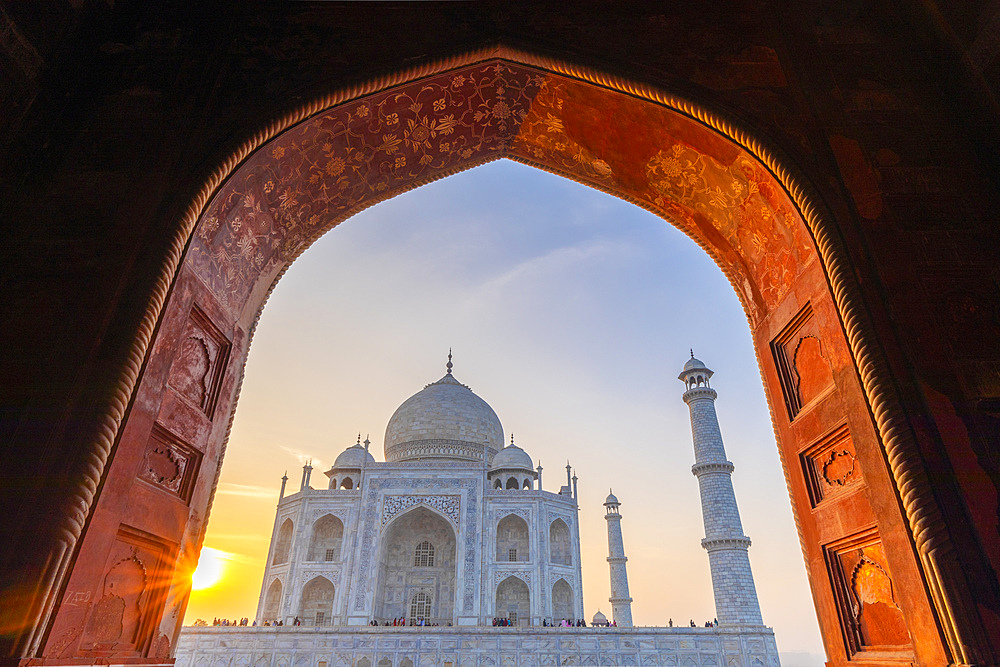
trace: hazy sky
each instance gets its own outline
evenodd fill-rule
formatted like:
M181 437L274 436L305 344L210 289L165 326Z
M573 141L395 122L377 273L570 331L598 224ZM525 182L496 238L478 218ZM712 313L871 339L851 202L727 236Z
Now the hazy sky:
M707 255L670 224L634 206L561 178L504 160L444 179L366 210L325 235L289 269L266 305L251 349L242 392L205 544L224 553L226 572L217 586L193 594L185 619L254 616L281 477L287 468L290 490L297 490L304 458L314 459L313 487L325 488L323 473L339 452L370 432L374 456L381 461L385 425L399 403L443 375L449 346L454 350L454 375L494 407L504 427L543 469L544 488L557 492L569 458L579 479L585 611L589 619L598 609L610 612L604 499L611 487L620 499L634 619L637 625L702 623L715 615L696 477L690 473L693 455L688 411L677 376L691 349L716 373L717 407L728 455L736 467L733 477L765 623L773 626L781 651L823 652L748 325L734 290Z

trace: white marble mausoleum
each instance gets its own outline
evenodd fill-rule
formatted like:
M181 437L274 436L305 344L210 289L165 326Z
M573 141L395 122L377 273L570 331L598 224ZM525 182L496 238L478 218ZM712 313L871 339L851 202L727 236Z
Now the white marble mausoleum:
M388 422L384 443L385 462L375 462L366 439L344 450L325 474L323 488L312 488L312 467L306 464L298 491L288 494L283 483L256 618L258 624L282 620L285 624L355 626L401 618L446 626L490 625L495 616L517 625L541 625L546 621L583 618L576 481L570 478L557 494L541 489L541 467L534 468L531 457L512 442L506 447L502 425L490 406L453 376L450 358L446 375L403 402Z
M584 619L576 478L568 464L565 483L556 494L542 489L542 469L512 439L506 447L501 421L489 405L453 376L450 353L445 375L404 401L389 420L384 439L384 462L376 462L365 439L344 450L326 473L325 488L312 488L312 464L305 464L298 491L288 493L284 476L254 626L185 627L176 646L176 667L477 667L481 665L689 665L719 667L779 667L773 630L763 625L747 553L751 541L743 534L730 477L734 466L727 460L714 409L716 393L708 384L713 372L692 355L679 377L685 384L684 400L690 406L695 453L693 472L698 478L718 619L714 627L633 627L619 502L613 493L605 499L613 627L599 610L588 627L558 627L561 619ZM384 625L405 618L405 626Z

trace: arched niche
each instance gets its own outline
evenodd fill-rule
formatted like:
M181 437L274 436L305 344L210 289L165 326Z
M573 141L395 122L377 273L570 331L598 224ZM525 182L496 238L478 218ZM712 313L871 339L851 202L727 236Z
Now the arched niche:
M496 562L527 562L530 557L530 534L527 522L517 514L510 514L499 521L496 530Z
M849 587L850 545L862 545L890 579L910 637L890 651L900 659L913 652L925 664L974 660L965 648L983 644L970 630L979 626L969 590L862 298L837 226L792 165L744 124L667 91L600 72L500 47L333 92L295 109L246 141L206 182L176 226L176 236L161 268L105 422L112 425L93 442L86 481L75 490L74 505L91 509L90 525L121 525L133 500L129 488L100 485L109 464L127 466L144 453L151 424L175 419L161 399L172 379L201 374L207 383L196 393L219 398L204 414L212 436L201 446L203 465L191 475L214 477L226 444L224 423L232 414L253 328L268 294L287 266L321 235L366 206L438 178L497 158L508 158L556 173L640 205L677 227L704 248L730 280L746 312L767 390L826 646L842 647L842 636L860 636L861 651L874 640L839 592ZM845 424L857 458L856 493L825 495L809 453L821 454L822 436ZM832 375L832 387L816 395L808 420L799 420L792 397L802 385L790 371L798 341L813 336ZM72 574L50 590L96 590L111 548L106 536L86 534L76 549ZM52 597L54 614L45 637L65 655L88 656L73 634L79 622L75 611ZM219 346L208 373L199 355L178 356L190 332ZM214 484L190 481L191 522L207 514ZM186 527L150 527L156 538L187 550L197 548ZM164 618L166 602L149 600L151 618ZM184 599L186 588L176 585L163 600ZM813 512L819 497L824 504L822 516ZM870 505L866 498L899 499ZM840 663L851 656L837 648ZM848 527L871 526L863 533Z
M277 535L275 542L274 552L272 560L272 565L280 565L288 562L294 531L294 524L290 518L286 518L282 523Z
M401 617L409 618L413 601L419 596L421 610L430 610L423 618L445 626L454 621L457 562L456 557L457 537L452 524L441 515L424 506L418 506L396 517L383 529L378 552L378 573L375 596L375 618L380 621Z
M274 579L268 587L265 597L261 615L259 620L262 623L266 621L271 622L279 619L280 613L283 588L280 579Z
M303 624L319 626L330 624L333 616L332 612L335 596L335 585L323 576L316 576L304 585L301 592L298 616Z
M569 583L563 578L559 578L553 586L551 599L552 601L552 615L553 621L557 624L561 619L575 620L575 607L573 590Z
M530 591L526 583L518 577L509 576L497 585L495 599L495 615L500 618L506 618L511 619L513 625L525 625L529 623L531 614L530 601Z
M318 519L313 525L307 557L307 561L320 561L329 562L339 560L341 552L344 530L343 522L337 517L330 514L326 514Z
M550 563L561 565L572 565L572 544L570 530L566 523L561 519L556 519L550 524L549 535Z

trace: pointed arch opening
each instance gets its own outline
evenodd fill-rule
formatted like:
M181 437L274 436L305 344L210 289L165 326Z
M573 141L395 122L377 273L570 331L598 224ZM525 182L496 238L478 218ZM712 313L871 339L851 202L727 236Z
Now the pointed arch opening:
M564 578L559 578L553 586L551 599L552 601L552 617L554 622L558 624L559 621L564 619L572 621L576 619L573 589L570 585Z
M495 599L496 617L510 619L511 625L518 626L529 625L531 616L530 591L526 583L520 578L513 576L509 576L497 585Z
M299 611L298 615L303 624L309 626L321 626L331 624L333 619L333 608L335 597L335 585L325 577L317 576L310 580L302 589Z
M294 534L294 524L290 518L286 518L282 523L277 535L275 542L274 553L272 561L272 565L280 565L288 562L292 541Z
M437 623L443 626L454 622L457 567L457 538L454 528L445 518L425 506L418 506L393 519L382 534L378 554L378 574L375 596L375 619L381 622L401 617L411 619L415 600L419 600L420 616L427 622Z
M305 108L276 125L280 130L255 139L208 184L178 228L169 261L165 263L133 355L154 367L171 368L192 309L200 304L210 311L212 331L225 332L226 354L216 354L206 363L223 365L204 372L205 359L191 354L190 371L212 384L224 377L234 388L248 349L249 329L277 276L317 237L360 209L412 187L498 157L507 157L558 173L636 203L670 221L706 249L734 285L753 331L769 400L779 403L804 386L785 383L774 358L793 357L797 342L814 335L828 354L834 389L820 391L816 400L847 406L852 438L861 459L890 463L864 471L863 484L876 483L883 493L898 493L905 511L889 504L865 511L868 524L913 535L914 549L886 549L886 566L913 628L946 626L941 636L958 636L950 604L962 604L963 596L931 602L926 591L953 589L946 581L962 581L946 535L921 528L937 523L940 511L919 466L899 402L851 271L851 260L809 191L770 150L738 126L668 93L597 74L568 76L570 69L523 57L518 63L505 51L494 63L516 111L507 123L458 120L450 129L477 149L443 150L437 142L435 154L421 141L397 142L411 153L380 151L384 126L363 137L362 164L349 166L344 158L353 135L345 132L329 150L323 140L331 126L356 124L362 130L373 108L388 112L392 102L425 89L443 96L460 76L463 83L481 78L482 60L368 89L370 96ZM793 417L774 417L797 515L803 526L803 549L810 563L827 557L811 509L809 472L799 465L800 455L817 442L791 428ZM825 611L829 646L850 629L836 616L839 582L816 570L811 573L817 608ZM103 440L94 446L95 470L89 488L98 488L106 466L141 456L115 458L130 447L144 446L145 439L124 440L118 449ZM131 366L123 374L120 406L142 393L144 405L160 405L153 376L136 376ZM91 510L117 516L129 505L127 492L105 488ZM99 536L86 536L75 562L98 562L103 551ZM225 428L216 428L205 448L206 461L222 458ZM227 420L235 406L235 390L221 396L210 420ZM204 516L211 494L201 494L191 506ZM133 416L114 413L106 420L125 428ZM793 320L808 307L818 315L810 324ZM192 281L190 290L170 290L181 274ZM69 608L52 622L60 629L71 622ZM276 548L273 564L287 562L287 549ZM180 544L185 527L162 538ZM200 397L220 390L216 384L197 389ZM172 417L165 413L141 415L148 422ZM266 226L268 232L248 239L247 230ZM882 549L881 533L872 542Z
M557 519L550 524L549 535L550 562L557 565L572 565L572 544L569 527L562 519Z
M259 620L262 624L265 622L272 623L280 618L280 612L283 588L280 580L276 579L272 581L267 590L263 607L262 615Z
M330 514L326 514L314 523L307 556L308 561L317 561L330 562L339 560L341 556L341 548L343 540L344 528L343 522L337 517Z
M499 521L496 530L496 562L528 562L530 555L530 534L527 522L517 514L510 514Z

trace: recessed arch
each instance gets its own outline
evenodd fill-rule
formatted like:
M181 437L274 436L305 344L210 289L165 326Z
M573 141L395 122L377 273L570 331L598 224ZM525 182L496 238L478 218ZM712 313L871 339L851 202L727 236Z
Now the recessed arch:
M294 524L290 518L286 518L282 523L277 535L275 542L274 552L272 560L272 565L279 565L288 562L294 531Z
M521 579L515 576L509 576L497 585L495 597L495 613L497 617L511 619L514 625L526 625L530 620L531 613L530 592L528 585Z
M280 579L275 578L267 588L263 609L262 618L259 619L261 623L265 622L272 622L279 619L282 597L283 587Z
M185 316L193 299L218 300L219 329L236 330L230 362L242 368L253 323L270 288L288 264L320 234L366 205L442 176L502 156L550 170L627 199L671 221L706 249L732 282L748 314L770 397L785 391L771 365L768 346L781 321L768 322L768 315L787 312L802 299L821 310L830 330L837 396L852 406L860 457L869 460L866 482L898 492L903 508L884 507L873 518L882 530L912 537L916 549L891 549L888 555L891 574L912 583L925 581L936 597L931 600L920 586L904 586L902 604L915 627L940 627L955 655L965 655L960 630L976 612L967 605L960 570L924 468L864 308L842 244L811 191L773 151L738 124L666 92L503 48L422 68L348 91L340 91L293 112L241 146L229 163L212 176L183 219L143 321L107 421L114 425L95 442L91 479L78 491L79 506L90 507L131 395L145 390L135 382L154 335L172 336L175 329L158 326L162 321ZM301 121L301 132L330 110L357 113L376 96L420 79L422 86L436 76L444 89L465 73L488 65L527 72L521 89L536 86L527 106L501 120L495 106L491 108L498 134L483 137L486 153L459 151L453 163L433 165L415 176L412 168L396 180L376 182L370 197L331 209L289 212L287 195L281 203L237 189L250 182L235 170L266 168L264 154L283 160L282 133ZM664 123L645 115L646 126L661 129L657 152L641 160L634 152L606 153L621 137L597 142L584 125L574 126L574 149L584 158L572 164L561 162L556 146L547 146L541 113L552 109L551 101L571 102L569 109L600 107L599 120L636 103L663 115ZM728 208L688 192L691 178L678 180L677 162L702 166L717 179L729 172L730 200L741 175L767 200L765 207L745 210L745 219L714 215L713 210ZM210 252L213 243L231 244L235 216L252 226L267 218L291 223L270 257L244 246L238 254L223 258ZM209 286L204 294L169 292L170 285L185 270ZM304 179L339 179L347 168L332 154L318 173L299 174ZM834 583L813 573L818 605L830 607ZM777 424L783 451L798 452L794 433L786 424ZM424 134L400 132L393 140L417 153ZM97 560L102 546L82 543L84 559ZM224 440L221 429L207 456L221 458ZM396 157L385 161L394 177L408 166ZM800 521L808 521L805 498L794 508ZM820 555L820 545L803 536L805 551ZM786 474L797 479L802 473L785 456ZM79 535L78 517L71 516L65 533ZM210 495L201 494L194 504L206 507ZM519 123L498 123L526 111ZM573 118L555 115L564 130ZM172 354L175 348L165 344L157 354ZM269 192L266 178L258 183L264 195ZM236 405L231 396L225 400L230 414ZM109 495L108 508L122 505Z
M560 517L550 523L549 535L550 563L561 565L572 565L572 544L569 527Z
M307 555L307 561L320 561L329 562L339 560L341 552L344 530L343 522L337 517L331 514L326 514L314 522Z
M564 578L560 577L553 585L551 598L552 602L552 617L554 622L564 619L571 620L575 620L575 607L574 596L572 587Z
M530 535L528 523L521 517L516 514L509 514L498 522L496 529L496 562L527 562L530 557Z
M299 614L300 620L306 625L313 625L317 626L328 625L332 620L332 612L335 596L335 586L330 580L320 575L313 578L303 586L300 599Z
M398 515L383 528L378 551L378 567L375 595L374 617L381 622L400 617L410 618L414 600L418 599L425 620L445 625L454 621L457 568L457 535L452 523L439 513L424 505L418 505Z

